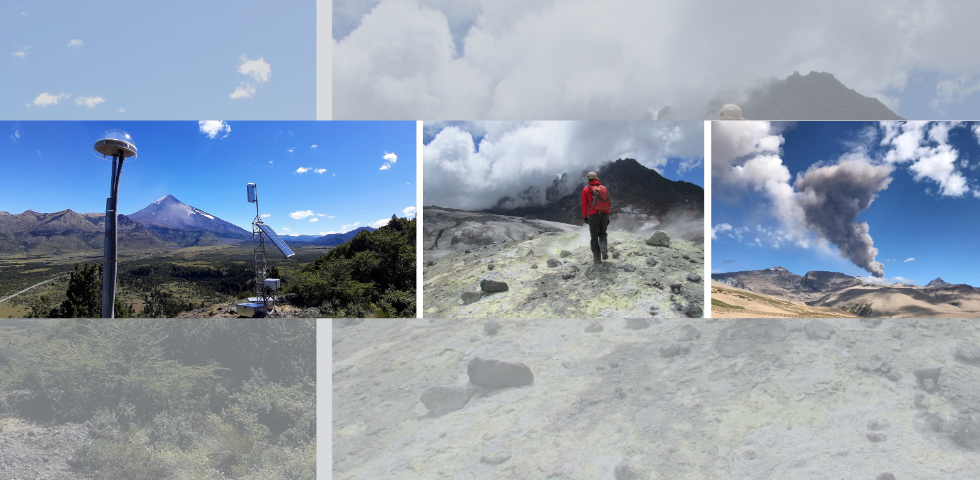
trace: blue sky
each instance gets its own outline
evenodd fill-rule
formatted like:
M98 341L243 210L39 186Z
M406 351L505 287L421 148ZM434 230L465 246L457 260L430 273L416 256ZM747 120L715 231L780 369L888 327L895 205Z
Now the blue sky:
M19 120L109 119L132 120L185 120L203 118L315 120L316 80L315 38L316 34L315 1L264 2L252 0L233 0L146 2L103 0L87 2L29 2L0 0L0 71L4 81L0 93L0 119ZM238 90L238 98L230 98Z
M796 224L779 213L791 211L792 200L778 195L781 169L776 163L757 176L749 178L748 158L774 154L788 173L793 195L800 196L799 175L811 167L828 169L848 159L871 165L863 171L889 172L874 189L887 182L867 209L858 214L857 221L868 223L868 232L878 253L875 261L884 264L884 281L925 284L939 276L949 282L980 286L980 247L980 167L980 151L976 124L831 122L802 122L795 124L773 124L754 133L759 145L766 143L758 138L782 138L783 142L778 152L762 147L735 152L721 147L718 160L713 157L712 242L712 273L763 269L780 266L800 275L812 270L830 270L868 279L870 273L838 255L839 248L819 235L814 228ZM713 156L723 134L713 130ZM829 188L847 189L841 180ZM736 137L735 130L727 131L725 138Z
M79 122L0 122L0 160L5 186L0 199L0 210L16 214L29 209L46 213L69 209L79 212L104 212L111 173L111 162L94 157L91 146L106 130L118 128L130 133L138 149L138 158L125 161L120 185L119 213L130 214L169 194L192 206L249 230L255 214L254 204L247 203L245 185L250 182L258 185L261 213L271 215L264 220L281 234L321 234L344 231L389 220L392 214L405 217L407 207L416 207L416 122L248 122L225 122L202 125L198 122Z

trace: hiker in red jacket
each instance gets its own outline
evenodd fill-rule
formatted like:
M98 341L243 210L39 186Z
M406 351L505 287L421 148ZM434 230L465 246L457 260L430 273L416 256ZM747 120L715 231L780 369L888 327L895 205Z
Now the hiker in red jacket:
M595 264L601 263L602 259L608 259L606 230L609 223L609 216L610 206L608 190L600 182L595 172L589 172L587 176L589 181L587 186L583 188L581 199L582 210L585 223L589 226L591 240L590 244Z

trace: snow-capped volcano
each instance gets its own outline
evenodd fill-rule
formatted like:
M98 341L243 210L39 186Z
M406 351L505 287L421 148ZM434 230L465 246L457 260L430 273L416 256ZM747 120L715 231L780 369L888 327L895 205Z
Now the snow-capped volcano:
M221 219L195 207L185 204L171 195L167 195L144 208L128 216L138 221L147 227L156 226L186 230L200 230L210 232L222 238L247 238L252 234L242 228Z

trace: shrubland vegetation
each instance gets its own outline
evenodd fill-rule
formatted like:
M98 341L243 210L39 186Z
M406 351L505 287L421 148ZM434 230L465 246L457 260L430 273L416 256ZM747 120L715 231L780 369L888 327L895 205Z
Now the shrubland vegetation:
M0 393L29 392L30 399L16 406L19 415L38 423L85 423L89 438L74 447L72 469L95 478L118 479L213 478L313 479L315 475L316 428L315 375L315 328L313 320L231 319L119 319L63 320L49 334L22 347L12 361L0 367Z
M340 245L284 280L284 292L291 303L304 307L318 307L324 316L337 317L416 317L416 219L397 218L393 216L388 224L373 232L361 231L350 242Z

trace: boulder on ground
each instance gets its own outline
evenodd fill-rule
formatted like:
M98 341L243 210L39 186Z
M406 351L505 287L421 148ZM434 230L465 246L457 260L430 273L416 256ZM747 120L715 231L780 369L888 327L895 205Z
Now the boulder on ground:
M649 320L641 318L633 318L631 319L625 319L627 323L625 327L627 329L631 329L636 330L649 328L651 324Z
M956 344L954 357L960 362L972 365L980 365L980 346L976 343L966 340L962 340Z
M566 250L561 250L559 255L560 255L561 258L563 258L571 256L572 254L570 251Z
M681 328L682 335L677 339L680 341L688 341L700 338L702 332L692 325L688 324L684 324Z
M604 327L598 322L594 321L586 327L585 332L590 333L596 333L600 332L604 330Z
M812 339L826 340L830 339L835 332L834 328L825 322L818 320L812 320L805 325L804 328L807 338Z
M475 392L477 390L471 385L441 385L428 388L422 395L421 401L432 414L437 415L442 415L463 408Z
M560 262L556 259L550 257L547 261L547 265L550 267L554 268L559 266Z
M492 293L503 292L508 291L509 288L506 282L504 282L498 274L489 275L489 274L480 279L480 287L483 292Z
M464 305L471 304L481 299L484 293L480 290L475 291L467 291L461 293L461 299Z
M670 247L670 238L667 233L661 230L657 230L651 237L646 240L646 244L654 246Z
M469 362L468 369L468 374L471 384L491 388L502 388L529 385L533 383L533 375L529 367L523 363L486 359L476 357Z
M501 327L499 323L495 321L491 321L486 323L484 327L485 333L490 335L494 335L498 333Z

